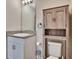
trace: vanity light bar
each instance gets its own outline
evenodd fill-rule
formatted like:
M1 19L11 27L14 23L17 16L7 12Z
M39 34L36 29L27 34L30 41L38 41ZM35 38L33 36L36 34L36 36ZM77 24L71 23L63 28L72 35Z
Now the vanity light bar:
M25 5L29 4L33 2L33 0L22 0L22 3Z

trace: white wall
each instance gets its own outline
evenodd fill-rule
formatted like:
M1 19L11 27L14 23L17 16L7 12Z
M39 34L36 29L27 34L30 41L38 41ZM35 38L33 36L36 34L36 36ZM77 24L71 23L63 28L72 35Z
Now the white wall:
M69 4L69 11L71 14L71 0L37 0L37 4L36 7L37 5L36 10L36 29L37 37L37 41L41 42L43 45L43 26L42 28L38 28L38 24L41 22L43 25L43 9L51 8L55 7ZM42 52L43 56L44 54L43 53L43 49ZM42 46L41 46L42 48L44 47Z
M21 1L22 0L6 0L6 30L9 31L13 31L20 30L20 25L21 21L20 23L21 17L21 3L20 5Z

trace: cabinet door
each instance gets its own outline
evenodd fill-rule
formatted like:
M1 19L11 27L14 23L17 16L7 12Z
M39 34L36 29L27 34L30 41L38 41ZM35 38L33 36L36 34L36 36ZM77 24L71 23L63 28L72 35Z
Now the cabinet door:
M24 54L24 50L23 47L24 49L23 45L16 43L12 45L13 53L13 59L24 59L24 55L22 54Z
M66 27L66 14L65 9L67 8L63 7L59 7L61 8L57 8L46 10L44 12L44 16L45 28L50 29L65 29Z
M12 37L8 37L8 59L24 59L24 48L23 39L16 38Z
M12 42L8 42L8 59L13 59L13 51L12 47L13 43Z
M58 8L54 9L54 19L53 20L56 24L56 29L65 29L66 27L66 16L65 11L65 7L60 7L62 8Z
M53 21L54 17L54 11L52 10L46 10L44 16L45 14L44 18L45 24L45 28L53 29L56 28L56 23Z

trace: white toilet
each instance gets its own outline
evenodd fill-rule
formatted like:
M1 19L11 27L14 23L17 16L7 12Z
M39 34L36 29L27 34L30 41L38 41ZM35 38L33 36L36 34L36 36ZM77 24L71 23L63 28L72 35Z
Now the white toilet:
M62 47L62 43L52 42L48 42L48 53L49 57L46 58L49 59L60 59L58 58L62 56L61 53Z
M58 57L50 56L48 57L46 58L48 59L60 59Z

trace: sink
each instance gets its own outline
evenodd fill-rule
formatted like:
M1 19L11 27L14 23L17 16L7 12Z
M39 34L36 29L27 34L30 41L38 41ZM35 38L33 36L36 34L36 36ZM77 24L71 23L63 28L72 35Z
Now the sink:
M34 34L24 33L15 33L17 34L13 34L13 36L21 37L25 37L33 35Z

